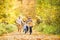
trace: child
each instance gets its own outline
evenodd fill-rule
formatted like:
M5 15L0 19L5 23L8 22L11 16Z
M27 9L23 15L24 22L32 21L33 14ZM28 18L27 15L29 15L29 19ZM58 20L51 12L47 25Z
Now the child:
M27 23L24 21L23 32L25 32L25 35L27 33L28 29Z

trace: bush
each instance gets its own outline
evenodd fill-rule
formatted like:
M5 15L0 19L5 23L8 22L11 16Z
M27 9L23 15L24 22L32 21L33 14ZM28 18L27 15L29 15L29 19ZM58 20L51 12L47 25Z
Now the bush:
M8 24L0 23L0 35L4 35L2 34L12 32L17 30L17 29L16 25L12 24Z
M42 23L38 24L37 24L35 28L33 28L40 32L43 32L44 28L46 25Z
M40 32L42 32L46 34L55 34L60 35L60 26L56 24L57 25L49 25L42 23L38 25L37 26L35 29Z
M0 24L0 35L4 34L2 33L7 33L6 29L5 28L5 24L1 23Z
M50 25L50 26L45 27L43 31L45 33L51 34L55 34L55 32L57 28L55 27Z
M17 30L17 27L16 26L12 24L8 24L6 27L7 32L12 32Z

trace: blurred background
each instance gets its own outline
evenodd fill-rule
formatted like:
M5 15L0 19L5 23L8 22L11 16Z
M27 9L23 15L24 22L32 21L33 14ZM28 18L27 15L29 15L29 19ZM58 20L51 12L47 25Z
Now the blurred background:
M24 18L25 17L29 17L29 16L33 19L34 23L33 21L34 25L33 29L39 32L41 32L47 34L53 34L57 35L55 34L60 35L60 0L0 0L0 35L3 35L1 34L12 32L17 30L16 22L15 22L18 17L20 16Z

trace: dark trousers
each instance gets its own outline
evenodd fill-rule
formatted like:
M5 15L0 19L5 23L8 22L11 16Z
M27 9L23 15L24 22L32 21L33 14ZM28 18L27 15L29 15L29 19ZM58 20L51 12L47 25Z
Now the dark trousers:
M32 27L33 26L29 27L29 31L31 35L32 32Z
M32 27L31 25L28 29L28 25L27 27L26 25L25 34L28 32L29 29L30 34L32 33Z
M28 32L28 26L26 26L26 32Z

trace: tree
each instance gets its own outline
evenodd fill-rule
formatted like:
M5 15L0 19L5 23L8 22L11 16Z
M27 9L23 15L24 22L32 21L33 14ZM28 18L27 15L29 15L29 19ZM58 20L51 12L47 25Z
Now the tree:
M2 21L1 20L0 22L1 22L5 20L6 21L9 23L14 22L17 16L20 15L20 6L22 6L18 4L20 4L20 1L16 0L0 0L0 20L2 19Z

